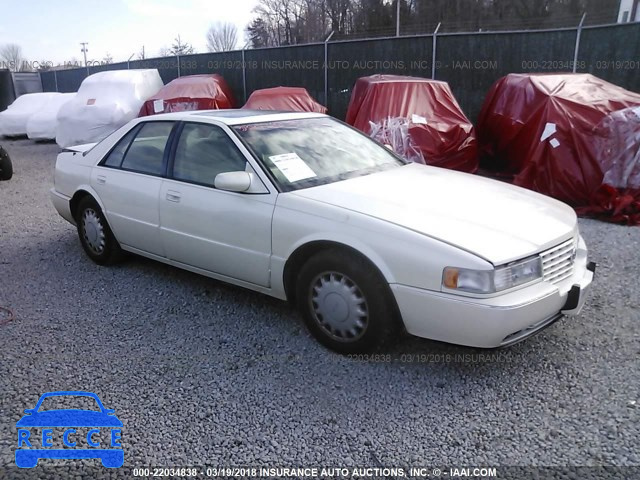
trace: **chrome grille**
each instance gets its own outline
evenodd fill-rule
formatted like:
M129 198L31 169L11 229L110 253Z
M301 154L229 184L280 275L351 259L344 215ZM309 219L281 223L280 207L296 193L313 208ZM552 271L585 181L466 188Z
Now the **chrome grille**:
M540 254L542 262L543 280L556 284L570 277L573 273L573 269L576 251L576 243L575 239L571 239Z

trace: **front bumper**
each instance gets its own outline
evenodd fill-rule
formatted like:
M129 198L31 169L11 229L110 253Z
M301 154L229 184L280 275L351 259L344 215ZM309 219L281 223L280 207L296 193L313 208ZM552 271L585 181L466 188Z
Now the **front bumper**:
M586 254L583 262L576 262L573 275L559 286L542 281L531 286L502 295L484 299L462 297L440 292L435 292L392 283L391 288L395 297L407 331L412 335L450 343L483 348L492 348L512 345L539 332L564 316L578 314L583 307L595 273L595 263L586 263Z

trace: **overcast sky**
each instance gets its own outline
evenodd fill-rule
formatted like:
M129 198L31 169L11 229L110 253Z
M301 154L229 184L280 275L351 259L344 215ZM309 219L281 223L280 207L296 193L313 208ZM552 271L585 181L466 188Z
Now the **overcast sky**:
M126 61L132 53L137 55L144 44L147 57L157 56L161 47L169 47L179 33L182 40L191 43L198 52L206 52L206 31L212 22L231 22L238 27L238 48L244 44L244 28L252 17L252 10L258 0L0 0L0 44L15 43L22 47L24 57L33 61L52 61L56 64L65 61L82 59L80 42L88 41L88 59L101 60L109 52L115 61Z

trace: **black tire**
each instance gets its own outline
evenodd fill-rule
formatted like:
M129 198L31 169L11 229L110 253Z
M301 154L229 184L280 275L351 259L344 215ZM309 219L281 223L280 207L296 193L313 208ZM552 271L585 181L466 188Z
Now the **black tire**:
M303 266L298 274L296 286L296 296L297 306L308 329L319 342L328 348L342 354L371 352L376 350L392 339L396 338L399 324L394 301L388 285L380 273L364 258L356 254L337 249L333 249L320 252L309 259Z
M113 234L97 202L91 196L85 196L79 203L75 215L78 233L80 241L85 252L94 262L100 265L108 265L116 263L121 260L123 253L119 244Z
M13 174L12 162L7 152L0 146L0 181L7 180L11 179Z

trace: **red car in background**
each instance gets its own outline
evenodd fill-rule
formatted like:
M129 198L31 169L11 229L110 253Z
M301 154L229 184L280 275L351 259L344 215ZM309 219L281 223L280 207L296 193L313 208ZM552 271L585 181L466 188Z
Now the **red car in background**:
M391 146L396 153L410 161L472 173L478 170L477 143L473 126L462 110L447 83L424 78L392 75L373 75L357 79L354 87L346 116L347 123L368 134L380 142Z
M200 110L223 109L234 108L235 103L232 91L222 76L215 74L207 74L205 75L193 75L177 78L166 85L144 103L139 112L139 117L163 113Z
M257 110L289 111L304 112L327 113L327 108L316 101L305 88L297 87L276 87L271 88L255 90L242 108L246 109Z
M478 130L483 168L518 185L558 199L573 206L578 213L624 224L640 224L640 95L588 74L561 73L557 74L511 74L498 80L487 95L478 122Z

